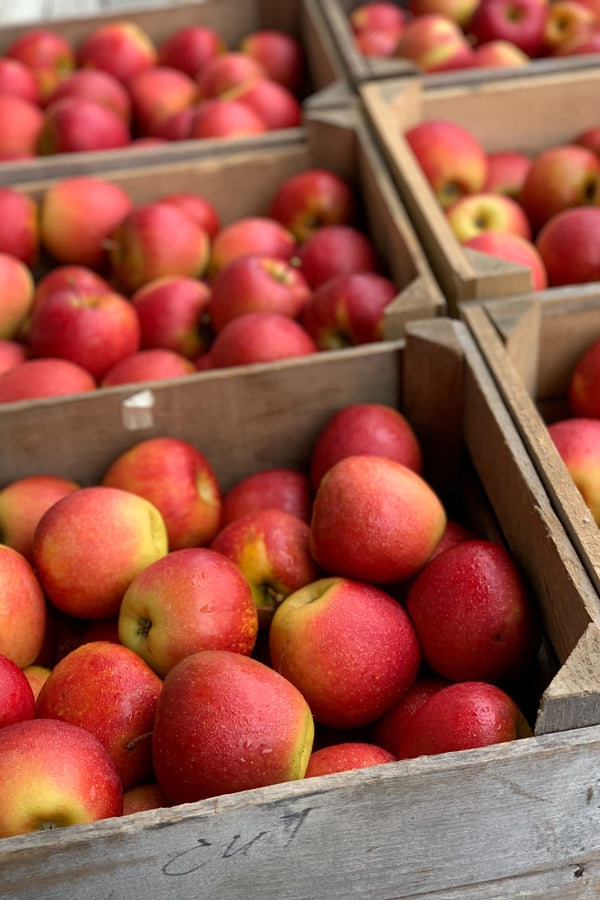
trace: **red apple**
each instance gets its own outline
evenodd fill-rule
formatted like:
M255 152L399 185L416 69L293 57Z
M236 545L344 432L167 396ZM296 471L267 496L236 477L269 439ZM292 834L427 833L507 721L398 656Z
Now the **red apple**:
M129 585L143 569L166 554L168 547L166 527L159 511L145 499L129 492L104 486L84 487L66 496L50 507L42 517L35 532L33 551L34 566L48 600L63 611L84 619L100 618L115 615L119 610L122 598Z
M187 140L191 138L192 128L197 111L200 104L198 103L186 107L172 114L156 127L156 134L151 138L155 140L170 141ZM140 138L137 140L150 140L149 135L144 138Z
M39 153L43 155L121 148L127 146L132 138L128 124L118 112L103 104L78 96L71 95L55 101L46 109L44 122L37 145Z
M172 204L188 215L201 227L205 230L212 241L221 227L219 215L214 205L206 198L196 193L183 191L167 194L160 197L161 202Z
M306 778L370 767L395 761L396 757L391 753L383 748L369 743L356 741L331 745L317 749L311 754L305 775Z
M193 78L197 76L210 60L225 52L226 46L218 33L215 29L199 24L190 24L180 28L162 40L158 47L158 65L176 68Z
M0 375L0 403L9 403L24 400L70 395L94 390L98 387L92 375L80 366L67 360L48 358L44 359L29 359Z
M384 32L394 35L398 38L403 31L406 19L406 14L403 8L395 3L388 0L367 0L353 9L349 16L349 22L353 33L357 36L371 31Z
M600 203L600 159L593 151L575 144L564 144L551 147L536 156L533 160L524 181L519 197L519 201L531 223L533 229L536 234L550 218L568 208L584 205L594 206Z
M119 612L119 635L121 643L135 652L163 678L182 658L200 651L223 650L249 656L254 648L258 629L257 613L248 583L233 561L209 548L188 548L173 551L148 566L135 577L124 594Z
M500 151L487 154L488 167L487 176L483 187L483 191L491 191L507 195L517 200L523 183L531 165L532 160L530 156L517 151Z
M130 384L184 377L196 371L194 363L181 354L171 350L160 348L142 350L127 357L114 365L104 376L101 383L101 387L111 387L126 384Z
M548 283L551 287L569 284L581 284L600 280L600 207L588 206L566 210L552 217L540 231L536 239L535 246L547 272Z
M157 48L146 31L134 21L118 21L100 25L87 35L80 44L77 53L78 66L84 68L97 68L108 72L122 82L127 82L129 78L138 72L157 65Z
M222 496L215 472L205 456L191 443L172 437L156 437L140 441L118 456L103 475L102 484L131 492L145 498L159 510L166 526L170 551L189 547L207 546L214 538L221 524Z
M312 747L314 732L313 720L304 697L293 685L271 668L251 658L230 652L214 650L191 654L167 674L158 705L153 743L156 778L162 790L174 803L191 802L205 798L303 778Z
M500 232L487 231L476 235L463 243L464 247L470 248L530 269L533 288L537 291L543 291L548 285L548 277L545 262L535 244L517 235Z
M543 48L548 8L545 0L480 0L468 23L467 29L478 45L497 40L509 41L529 57L536 57Z
M544 55L553 55L561 52L563 45L576 37L587 34L598 22L597 15L586 5L578 0L553 0L549 7L545 18L544 37Z
M262 120L268 130L298 127L302 124L302 108L300 102L289 89L270 78L258 78L233 88L222 97L239 101L248 105Z
M24 324L33 305L35 287L32 272L28 266L16 257L0 251L0 338L9 340L15 338Z
M496 192L479 192L474 194L464 195L453 202L445 211L446 217L452 231L459 242L463 243L473 237L486 231L493 231L515 234L528 240L532 240L532 231L529 219L520 203L511 197Z
M59 290L70 289L80 296L97 295L111 291L109 283L95 271L86 266L75 264L62 264L52 268L38 279L35 286L34 305L46 296Z
M35 474L10 481L0 492L0 541L17 551L31 563L34 532L39 521L48 508L63 497L80 488L79 484L64 477L46 474Z
M198 88L198 95L200 99L210 99L217 98L243 83L252 80L262 77L266 77L267 73L263 65L248 54L236 51L228 51L217 56L208 62L197 75L196 80Z
M197 89L194 80L179 69L162 65L145 69L133 75L127 82L127 89L131 98L134 121L140 134L145 135L156 135L159 127L171 116L192 105L196 100Z
M431 560L447 549L467 540L475 540L478 536L468 528L456 521L448 519L442 536L432 555Z
M316 344L301 325L290 317L275 313L257 312L240 315L230 321L217 335L209 351L210 365L213 369L254 363L267 362L309 355L317 352Z
M555 422L548 426L550 436L559 454L596 523L600 523L600 420L595 418L575 417Z
M600 340L595 339L585 351L579 355L571 374L568 389L568 402L572 416L580 418L600 418Z
M5 50L4 54L7 58L18 60L30 69L38 82L41 100L44 101L61 79L65 77L75 68L76 60L74 47L68 38L52 27L41 26L28 28L19 36L13 40Z
M368 737L372 742L388 751L397 758L399 740L408 723L414 714L428 698L451 682L439 676L431 675L419 675L414 682L391 709L381 717L372 723L368 731Z
M27 678L21 669L12 659L0 652L0 730L12 723L33 719L35 714L35 699L32 688Z
M208 306L211 296L211 290L205 283L197 279L183 276L166 276L149 282L137 290L131 297L131 303L137 314L141 329L141 349L168 349L192 360L208 348L209 339L208 326L206 319Z
M425 14L434 13L448 16L458 24L465 30L480 0L408 0L407 9L413 16L420 16Z
M213 239L208 270L209 275L214 278L221 269L237 257L250 254L257 254L261 256L270 256L289 261L294 254L297 246L295 237L286 227L277 221L266 216L249 216L240 218L224 226Z
M465 68L473 66L473 50L465 35L458 24L448 16L435 13L428 13L407 21L396 48L395 57L412 61L420 70L429 73Z
M16 340L4 339L0 339L0 374L11 369L25 361L28 357L28 353L24 345Z
M123 802L121 782L113 762L99 740L83 728L54 719L33 719L12 724L0 730L0 778L3 788L0 804L0 837L7 837L71 825L87 823L121 815Z
M598 156L600 156L600 126L592 126L592 127L581 132L574 138L573 143L591 150Z
M123 794L123 816L147 810L169 807L173 804L165 795L156 782L150 782L145 784L139 785L126 789Z
M131 118L131 100L129 92L121 82L109 73L99 69L76 69L59 82L47 99L46 105L50 107L56 102L67 97L77 97L95 102L105 106L122 117L125 122L129 123Z
M522 49L516 46L512 41L497 39L489 41L474 48L474 66L478 67L501 68L508 68L521 67L527 65L531 61L531 57L526 54Z
M270 654L273 667L298 688L306 699L317 722L333 728L357 728L367 725L388 711L415 680L421 660L421 653L416 633L404 608L385 592L371 585L341 577L319 579L287 597L276 610L269 631Z
M4 654L21 668L33 663L38 655L42 646L46 624L46 608L44 596L39 579L32 566L23 555L11 547L0 544L0 594L2 601L0 608L0 654Z
M106 618L93 620L86 624L82 632L78 646L95 641L108 641L119 644L120 642L118 635L118 615Z
M196 106L190 129L189 138L203 139L214 138L238 138L257 134L261 134L267 130L267 126L263 118L247 104L234 98L219 97L204 100Z
M354 37L354 45L357 51L362 55L366 57L370 56L375 57L390 58L395 55L399 39L395 34L381 31L366 31Z
M239 44L239 50L261 64L268 77L283 85L295 94L300 90L305 72L305 62L302 44L297 37L279 29L262 28L251 32L243 37Z
M275 467L262 470L241 478L226 493L223 498L223 508L222 523L223 527L238 517L262 509L274 508L284 510L309 523L312 509L312 492L309 477L304 471L288 468Z
M553 52L552 56L560 57L578 55L594 54L600 52L600 27L596 26L589 26L582 31L574 34L560 43Z
M325 169L311 168L286 178L275 191L269 209L269 216L282 224L293 234L298 242L302 243L319 228L324 225L354 225L356 210L354 190L348 181L335 173Z
M41 105L41 94L39 84L32 70L18 60L3 56L0 60L0 93L14 95L35 105Z
M370 238L355 227L344 225L332 225L319 228L298 248L297 254L300 265L300 270L311 288L315 289L330 279L340 275L346 275L357 272L375 272L378 268L378 260L376 251Z
M32 690L35 701L36 700L43 685L51 672L52 669L38 665L32 664L22 670Z
M33 157L37 155L38 143L44 124L45 119L44 112L35 104L12 94L0 94L0 119L3 124L0 133L0 153L4 159Z
M38 205L36 201L26 193L10 186L0 186L0 252L14 256L31 268L38 262L39 244L39 232Z

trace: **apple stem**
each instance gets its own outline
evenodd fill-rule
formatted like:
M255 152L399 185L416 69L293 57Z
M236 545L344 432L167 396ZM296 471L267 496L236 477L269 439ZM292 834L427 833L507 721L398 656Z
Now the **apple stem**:
M125 745L127 750L134 750L140 742L152 738L153 732L149 732L144 734L136 736L136 737L129 741Z

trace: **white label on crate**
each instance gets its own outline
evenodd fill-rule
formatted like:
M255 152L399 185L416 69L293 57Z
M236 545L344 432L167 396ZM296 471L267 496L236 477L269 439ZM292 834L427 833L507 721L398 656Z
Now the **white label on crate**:
M153 427L154 423L154 417L153 412L155 404L155 399L151 390L143 390L125 399L122 403L121 407L123 424L126 429L131 431L147 429Z

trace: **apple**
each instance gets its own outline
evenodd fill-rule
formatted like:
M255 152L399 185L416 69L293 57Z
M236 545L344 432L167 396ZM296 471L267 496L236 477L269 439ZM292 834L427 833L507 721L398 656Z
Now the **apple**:
M221 227L219 215L214 205L205 197L192 192L181 191L160 196L161 202L168 203L177 207L188 215L201 227L205 230L212 241Z
M290 230L277 221L267 216L244 216L226 225L217 233L212 242L208 273L213 279L221 269L237 257L250 254L275 257L287 261L291 259L297 248L297 242Z
M247 104L239 99L223 97L203 100L195 108L195 113L192 120L189 137L198 139L219 138L236 138L265 133L267 126L263 118Z
M94 270L87 266L76 264L63 264L54 266L36 281L34 297L34 305L46 296L59 290L70 289L80 296L95 295L110 292L111 288L107 280Z
M32 690L35 701L36 700L43 685L51 672L50 668L34 664L31 664L22 670Z
M194 363L186 357L174 351L162 348L141 350L123 359L108 370L101 382L100 387L111 387L120 385L163 380L182 377L195 373L196 369Z
M372 56L375 57L390 58L395 55L399 38L392 33L381 31L366 31L354 37L354 45L357 51L362 55L366 57Z
M446 522L445 510L438 496L420 475L395 460L371 455L355 455L341 459L331 467L320 481L313 506L311 526L311 551L316 562L329 574L354 578L371 584L389 584L413 577L428 561L442 535Z
M255 312L240 315L230 321L217 335L209 351L210 367L219 368L273 361L305 356L318 352L317 346L302 326L288 316L275 313Z
M302 123L302 108L300 102L289 89L270 78L257 78L232 89L221 97L240 101L248 105L262 119L268 131L286 128L299 127Z
M281 509L293 514L305 522L310 523L313 496L309 477L305 471L284 467L272 467L249 474L238 481L223 496L222 528L238 517L264 509L272 508Z
M316 286L300 317L301 323L315 342L320 350L336 349L384 340L384 310L398 294L398 288L390 279L377 273L368 271L337 275Z
M345 225L328 225L320 228L299 246L297 254L301 271L309 285L313 290L336 276L359 272L376 272L378 268L378 259L376 250L370 238L356 227Z
M44 595L38 575L27 559L16 550L0 543L0 594L2 601L0 608L0 653L5 655L21 668L33 663L41 650L46 626L46 607Z
M38 142L44 125L45 119L44 111L35 104L12 94L0 94L0 119L3 124L0 134L0 153L4 159L33 157L37 155Z
M175 803L190 802L210 797L303 778L313 745L314 727L309 707L301 693L286 679L269 667L252 658L226 651L213 650L195 653L184 659L167 674L158 704L153 742L154 764L157 782L166 795Z
M526 65L531 61L531 57L527 55L524 51L511 41L497 39L489 41L474 48L474 66L495 68L520 67Z
M415 713L400 736L397 758L403 759L487 746L532 736L533 732L523 714L512 698L498 686L476 681L454 683L438 691L425 702Z
M409 60L423 72L430 73L466 68L473 66L473 50L465 35L458 24L448 16L435 13L430 13L408 20L400 37L395 52L396 57Z
M42 359L30 359L0 374L0 404L48 397L63 396L91 391L97 388L96 382L90 373L77 364L61 359L46 358Z
M480 0L468 23L467 30L474 38L478 46L494 40L501 40L510 42L531 58L541 53L545 39L545 31L548 12L548 6L545 0Z
M177 438L164 436L146 439L138 442L118 456L103 475L101 483L106 486L122 489L143 497L155 506L161 514L167 530L170 551L190 547L208 546L216 535L221 523L222 498L218 480L212 467L204 455L191 443Z
M27 317L33 305L35 285L32 272L28 266L16 257L0 251L0 338L10 340L17 336Z
M7 185L0 187L0 252L13 256L31 268L38 262L39 248L39 234L38 205L36 201L24 192Z
M4 56L19 61L30 69L34 75L39 87L41 101L43 102L59 81L66 76L75 68L76 62L75 50L69 39L53 28L45 26L28 28L11 42L4 52Z
M432 559L439 555L439 554L465 540L474 540L478 537L473 531L460 523L450 519L448 519L442 536L431 557Z
M544 47L545 55L553 55L561 50L563 44L586 33L598 24L598 17L588 6L578 0L553 0L549 7L545 18L544 39Z
M42 647L33 664L51 669L65 656L83 642L83 634L89 623L85 620L62 612L50 602L46 600L46 626Z
M421 660L421 653L416 633L404 608L388 594L373 585L341 577L319 579L291 594L276 609L268 632L272 666L299 689L308 702L316 722L332 728L359 728L373 722L391 708L416 679Z
M13 723L35 718L35 699L31 685L22 670L12 659L0 652L0 730Z
M306 307L311 294L309 286L300 270L286 260L257 254L248 254L234 259L220 270L211 283L210 296L207 306L207 310L213 328L218 332L229 322L240 315L253 312L269 312L298 318Z
M211 290L205 283L197 279L184 276L167 276L148 282L132 294L131 303L137 314L141 330L141 349L161 348L171 350L183 356L193 360L202 352L207 349L210 337L207 319L207 310L211 295Z
M149 282L161 277L178 275L190 277L202 277L209 259L210 243L207 233L188 216L171 204L163 203L158 200L138 204L125 215L109 235L109 266L114 281L124 293L132 293Z
M593 126L581 132L574 138L573 143L591 150L596 153L597 156L600 156L600 126Z
M143 498L123 490L104 486L93 486L82 488L62 498L44 513L35 532L33 550L34 566L47 598L63 612L85 619L108 617L117 613L124 593L135 577L146 567L166 554L168 549L167 531L161 515L153 505Z
M533 235L529 219L520 203L508 195L492 192L479 192L474 194L464 195L453 202L445 211L446 218L452 231L459 242L463 243L476 235L486 231L507 232L531 240Z
M504 194L518 200L522 185L532 162L532 158L526 154L516 151L500 151L487 154L488 167L487 176L483 187L484 191Z
M316 580L320 573L311 555L309 547L310 525L292 513L281 509L265 508L238 517L222 528L212 541L211 548L232 560L242 573L249 584L258 614L259 628L267 629L270 625L274 612L285 598L295 591Z
M217 98L245 82L266 76L267 72L261 63L245 53L237 51L228 50L209 61L197 75L196 80L198 91L198 97L203 100Z
M548 276L545 263L537 247L537 241L535 244L518 235L500 232L485 231L463 242L464 247L470 248L530 269L533 289L537 291L543 291L548 285Z
M580 32L576 32L570 37L559 43L552 53L552 57L559 57L591 54L600 52L600 28L596 25L592 25Z
M157 49L153 41L145 30L134 21L118 21L96 26L80 43L77 53L77 65L82 68L97 68L108 72L125 84L135 73L157 65Z
M399 38L404 28L406 20L406 11L400 6L387 0L368 0L353 9L349 16L349 22L353 33L358 36L371 31L384 32ZM413 11L413 15L417 14Z
M0 728L0 778L3 788L0 804L0 837L8 837L72 825L88 823L121 815L123 803L121 782L112 760L98 739L84 728L54 719L31 719Z
M243 37L238 46L239 51L249 56L263 67L268 77L279 83L295 94L300 91L305 73L305 61L303 47L298 38L287 32L274 28L265 28L251 31Z
M549 434L575 485L592 515L595 522L600 524L600 483L599 474L600 446L600 420L595 418L581 417L573 417L555 422L548 426Z
M418 635L425 661L434 672L452 681L481 681L501 683L520 675L536 656L541 640L541 628L523 577L509 552L504 547L485 540L463 541L432 559L415 578L408 593L406 607Z
M172 806L171 802L160 788L157 782L150 782L134 786L125 790L123 794L123 816L129 815L137 812L168 807Z
M579 355L570 376L567 395L570 410L573 416L579 418L600 418L600 339L594 339L584 352Z
M131 133L128 124L118 112L103 104L78 96L67 96L54 102L46 108L43 128L40 132L37 147L38 153L42 155L112 149L125 147L130 143Z
M115 643L120 644L118 633L118 614L107 618L92 620L86 624L81 634L78 646L95 641L109 641Z
M136 309L125 296L112 291L106 293L81 295L69 287L46 295L35 304L30 318L27 341L29 349L34 357L49 357L66 359L79 365L90 373L97 382L101 381L107 371L123 359L139 350L141 342L141 329Z
M107 641L96 641L84 644L68 653L54 668L41 689L35 705L35 714L37 719L56 719L84 728L98 739L108 752L115 765L124 789L146 782L153 777L151 738L159 695L162 688L162 680L136 653L124 646Z
M18 552L31 563L33 540L36 527L43 513L52 505L67 494L79 489L79 484L65 477L47 474L34 474L11 481L0 490L0 541Z
M386 713L369 726L367 736L370 741L397 757L398 742L410 719L425 701L440 689L449 685L450 681L440 676L428 674L420 674L395 705Z
M197 100L197 91L195 82L191 77L179 69L162 65L157 65L138 72L128 79L127 88L132 104L133 117L139 133L145 135L156 135L158 127L172 115L192 105Z
M106 106L114 112L121 116L126 123L130 123L131 117L132 105L129 91L121 82L109 73L99 69L76 69L60 81L47 99L46 106L50 107L56 102L67 97L77 97L95 102Z
M487 177L488 165L487 155L480 142L466 129L449 120L439 119L426 119L406 131L404 136L414 156L440 205L445 209L461 196L482 191Z
M18 60L3 56L0 60L0 93L14 95L35 105L41 105L41 94L39 84L32 70L23 63Z
M535 246L547 272L548 283L551 287L570 284L581 284L600 280L600 208L596 206L585 206L566 210L554 216L542 227L535 241Z
M139 138L138 140L152 140L173 141L186 140L191 139L192 127L200 103L195 103L172 114L157 126L155 135L151 137Z
M404 415L393 407L373 402L348 404L332 415L319 433L313 446L310 459L310 476L313 489L317 489L327 471L341 459L351 456L367 454L391 459L411 469L418 474L422 474L423 462L419 441L412 427Z
M314 750L310 757L305 776L306 778L370 767L395 761L396 757L388 751L378 746L364 742L355 741L331 745Z
M148 566L133 579L123 597L119 612L119 637L122 644L139 655L159 676L164 677L183 658L200 651L221 650L249 656L255 645L258 628L258 617L248 582L237 567L229 558L208 547L174 550Z
M82 265L94 269L101 269L106 263L108 258L105 242L109 235L133 207L133 203L126 191L115 183L92 175L79 175L57 180L44 190L40 203L40 230L42 245L54 260L59 263ZM90 209L94 210L94 215L90 216Z
M16 340L4 339L0 339L0 374L24 362L28 357L28 352L24 345Z
M420 16L425 14L434 13L444 15L453 20L465 30L480 0L410 0L407 4L407 10L414 16Z
M225 52L226 46L216 29L195 23L181 27L162 40L158 46L158 56L157 61L160 66L166 66L179 69L192 78L196 77L211 59Z
M353 187L346 179L327 169L311 168L288 177L277 188L272 198L269 208L269 216L279 222L291 232L299 243L303 243L319 228L325 225L353 225L356 217L356 201Z
M535 234L553 216L571 207L586 205L594 206L600 203L600 159L592 150L575 144L564 144L552 147L540 153L533 159L519 195L519 201L530 221Z

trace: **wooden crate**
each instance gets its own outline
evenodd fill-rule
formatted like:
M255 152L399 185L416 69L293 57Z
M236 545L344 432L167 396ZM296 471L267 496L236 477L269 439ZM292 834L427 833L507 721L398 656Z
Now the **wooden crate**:
M389 79L365 84L360 90L366 113L385 156L400 194L447 299L451 315L457 315L457 303L463 300L486 299L524 294L533 290L529 270L461 246L452 232L442 210L403 135L405 131L424 120L438 118L448 119L469 130L488 152L515 150L534 155L552 146L572 140L577 134L600 121L597 104L600 86L599 68L565 74L534 76L482 83L475 90L459 86L425 90L422 79ZM590 292L596 288L585 286L580 289Z
M597 892L600 848L596 761L600 749L599 600L556 515L465 324L446 318L410 323L405 340L385 343L352 359L336 350L310 367L306 360L286 361L275 368L202 374L198 381L152 387L153 404L145 427L131 432L123 415L124 392L109 392L93 417L83 405L72 419L62 404L32 420L29 435L19 409L3 425L21 451L18 475L44 470L65 471L65 444L91 483L108 459L141 438L167 434L191 440L206 454L225 490L239 477L270 465L305 466L316 436L335 409L366 399L399 405L413 422L423 446L428 476L448 504L461 500L467 510L473 481L461 479L469 460L478 476L481 498L474 512L495 515L498 530L522 567L538 605L556 658L538 707L535 737L486 748L426 757L223 796L191 804L0 841L0 897L22 900L37 896L50 900L117 896L122 900L140 897L268 900L287 896L309 900L367 897L377 900L406 897L443 898L576 897Z
M384 78L395 78L422 74L426 87L435 87L447 85L465 85L477 86L483 80L508 80L522 77L523 71L516 68L468 68L436 73L422 73L409 59L365 57L356 48L349 20L350 13L362 4L363 0L313 0L317 5L330 34L334 50L339 60L338 64L340 76L348 79L351 84L358 86L369 80ZM526 68L529 74L559 73L597 66L600 61L599 53L559 58L546 58L532 59ZM397 6L406 7L406 3L398 0Z
M45 20L48 26L62 34L76 46L95 28L103 24L125 20L137 23L157 43L184 26L193 23L215 28L228 47L234 49L244 35L261 28L278 28L301 39L307 65L307 81L303 89L304 100L338 78L339 64L329 56L335 52L317 7L304 8L302 0L288 0L284 4L273 0L195 0L145 7L141 1L136 7L113 8L92 14ZM240 148L264 145L277 147L297 139L303 130L302 126L243 138L190 140L170 142L164 145L50 155L27 160L0 163L0 184L63 176L69 174L158 163L162 160L178 161L229 152L233 145ZM13 41L33 27L31 20L3 26L0 30L0 56Z

